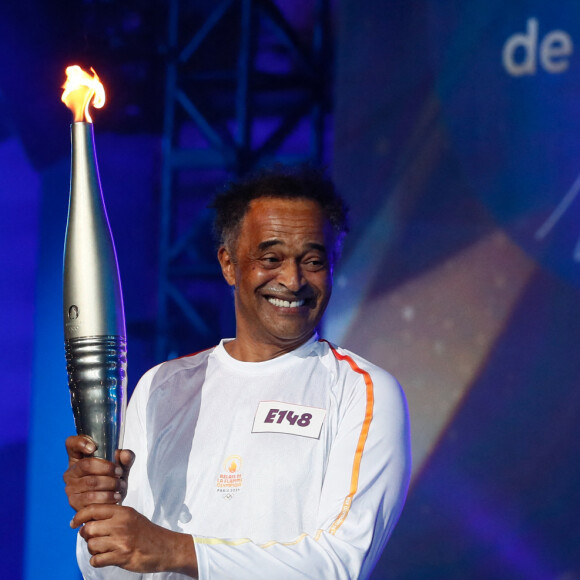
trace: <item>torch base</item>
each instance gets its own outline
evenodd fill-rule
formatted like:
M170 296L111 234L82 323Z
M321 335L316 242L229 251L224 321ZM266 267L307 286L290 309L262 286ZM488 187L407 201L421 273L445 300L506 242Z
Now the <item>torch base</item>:
M94 455L111 461L115 461L115 452L122 444L127 397L126 386L127 378L126 339L120 336L93 336L65 340L65 350L71 401L77 433L90 436L95 442L98 448Z

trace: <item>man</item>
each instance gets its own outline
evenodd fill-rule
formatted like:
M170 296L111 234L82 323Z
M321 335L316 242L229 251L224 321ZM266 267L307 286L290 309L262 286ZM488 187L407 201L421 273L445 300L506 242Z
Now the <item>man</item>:
M403 509L410 471L408 419L404 397L397 382L386 372L350 352L318 339L316 331L331 294L333 268L346 227L345 208L330 182L317 170L267 170L229 187L216 200L216 229L220 239L218 257L225 280L235 290L236 336L209 350L159 365L144 375L132 396L127 415L125 443L117 465L90 456L95 448L90 438L74 436L68 439L69 467L64 477L70 504L77 511L70 525L79 529L78 559L85 578L137 578L155 571L154 578L319 579L368 577Z

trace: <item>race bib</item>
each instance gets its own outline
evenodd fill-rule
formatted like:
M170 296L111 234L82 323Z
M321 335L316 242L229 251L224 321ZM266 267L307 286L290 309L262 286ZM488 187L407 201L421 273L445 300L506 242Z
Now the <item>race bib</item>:
M260 401L253 423L252 433L262 433L269 432L289 434L318 439L326 413L325 409L304 406L288 403L276 401Z

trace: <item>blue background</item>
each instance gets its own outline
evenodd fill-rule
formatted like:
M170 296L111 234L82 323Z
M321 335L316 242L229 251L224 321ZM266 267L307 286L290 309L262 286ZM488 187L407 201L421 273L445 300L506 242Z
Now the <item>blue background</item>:
M469 2L342 0L336 6L336 78L331 171L352 208L352 229L336 279L335 295L324 327L325 335L394 372L407 391L413 425L414 475L406 508L375 572L376 579L580 579L580 357L580 262L573 252L580 237L580 199L574 199L543 239L536 235L571 189L580 171L580 9L574 1ZM0 10L0 149L2 356L0 427L2 534L0 557L3 578L77 578L73 532L67 527L72 513L64 498L62 473L65 468L64 438L73 431L64 364L61 318L61 272L69 177L68 113L59 102L63 70L77 37L67 37L67 23L39 2L32 21L26 7L7 2ZM130 385L154 362L152 321L155 313L160 135L152 131L127 134L115 131L104 111L94 119L101 176L120 263L130 335ZM539 21L538 45L551 30L564 30L574 43L567 70L555 74L543 69L538 59L535 74L513 77L502 64L502 48L513 34L524 34L530 18ZM158 89L150 107L161 108ZM115 111L114 88L107 108ZM521 48L513 58L525 59Z

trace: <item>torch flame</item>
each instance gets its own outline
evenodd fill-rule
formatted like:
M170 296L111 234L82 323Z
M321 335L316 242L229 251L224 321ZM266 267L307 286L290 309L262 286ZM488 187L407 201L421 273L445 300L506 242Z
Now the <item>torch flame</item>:
M62 88L64 89L61 99L69 109L73 112L74 118L74 122L85 122L92 123L92 119L89 113L89 107L92 100L92 105L96 108L101 108L105 102L105 93L104 88L95 70L91 66L92 76L77 65L66 67L67 80Z

